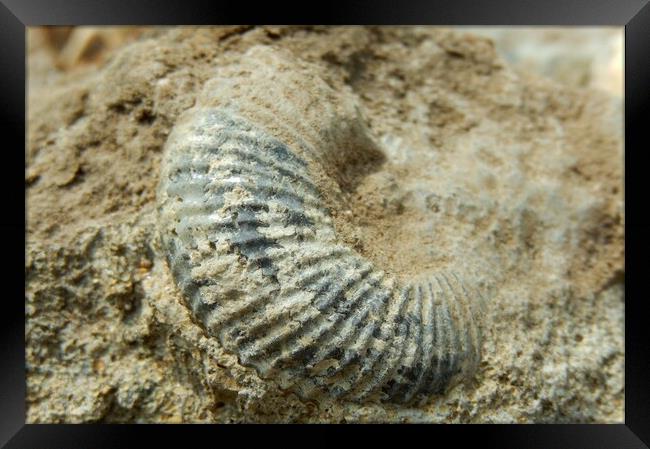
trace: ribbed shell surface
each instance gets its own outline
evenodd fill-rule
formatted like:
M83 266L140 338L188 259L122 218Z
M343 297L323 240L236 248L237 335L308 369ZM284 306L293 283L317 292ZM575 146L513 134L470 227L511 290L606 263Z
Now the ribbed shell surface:
M241 364L254 367L263 378L272 378L283 388L290 388L304 398L322 394L358 401L374 399L404 403L434 393L440 393L457 380L474 372L479 362L481 337L475 298L456 275L443 273L426 276L401 285L345 244L339 244L330 215L307 164L296 151L229 109L195 108L177 128L167 146L159 192L162 237L174 277L196 319L230 352L236 354Z

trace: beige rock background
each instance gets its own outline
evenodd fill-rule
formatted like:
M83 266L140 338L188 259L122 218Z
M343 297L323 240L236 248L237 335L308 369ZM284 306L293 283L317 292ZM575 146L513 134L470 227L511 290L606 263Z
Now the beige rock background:
M622 61L616 52L621 30L588 30L589 36L550 30L514 30L528 37L523 50L512 44L512 30L455 30L427 27L214 27L208 28L31 29L28 34L28 129L26 159L27 244L26 257L27 422L622 422L624 406L624 267L623 262L622 119L621 88ZM243 367L193 323L170 276L156 231L155 198L162 147L179 114L193 105L203 84L225 63L236 63L250 46L261 44L281 47L320 67L322 77L335 89L346 90L357 101L387 160L382 166L361 171L348 199L350 208L337 218L342 237L379 265L392 269L417 266L417 254L426 248L427 264L473 268L489 299L483 361L476 378L420 406L302 401ZM573 44L575 58L566 51L578 38L591 43ZM570 76L572 63L585 76ZM562 64L551 62L563 48ZM550 31L555 50L547 50Z
M623 78L624 38L623 28L619 27L592 28L586 27L458 27L464 32L468 32L493 39L500 53L518 69L540 74L566 85L581 87L588 87L604 91L618 97L623 97Z

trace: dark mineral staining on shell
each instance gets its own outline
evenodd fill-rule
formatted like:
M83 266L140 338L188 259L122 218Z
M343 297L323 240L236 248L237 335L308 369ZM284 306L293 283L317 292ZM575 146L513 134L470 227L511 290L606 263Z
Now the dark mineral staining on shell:
M246 108L199 105L189 112L168 142L159 192L162 236L172 273L196 319L229 351L237 355L243 365L254 367L262 377L272 379L284 388L291 388L303 398L323 394L356 401L371 400L406 402L444 391L453 383L472 374L479 363L481 338L475 297L456 275L441 273L416 279L402 286L355 251L338 241L332 221L305 155L319 159L318 149L305 142L291 146L246 117ZM300 137L307 131L297 130Z

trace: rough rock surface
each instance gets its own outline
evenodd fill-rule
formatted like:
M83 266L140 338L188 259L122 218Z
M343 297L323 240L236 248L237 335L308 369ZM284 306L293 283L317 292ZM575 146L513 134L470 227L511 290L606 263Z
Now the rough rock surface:
M566 87L512 70L496 53L491 40L434 28L223 27L148 30L136 41L113 52L105 62L53 71L47 61L51 56L34 35L30 35L28 93L26 303L28 422L622 422L624 407L622 129L621 102L596 91ZM386 161L342 169L346 208L333 217L341 239L395 275L427 267L466 266L474 268L489 295L482 362L475 379L421 405L357 404L330 400L302 401L242 366L192 320L166 264L156 222L156 189L163 146L178 116L194 104L203 84L227 64L237 63L248 48L258 44L280 47L321 68L320 76L336 91L345 91L357 102Z

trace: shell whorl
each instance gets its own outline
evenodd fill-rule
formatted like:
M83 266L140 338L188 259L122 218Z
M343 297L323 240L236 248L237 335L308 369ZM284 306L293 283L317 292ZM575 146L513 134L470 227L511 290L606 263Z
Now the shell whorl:
M353 103L338 95L306 67L286 55L264 48L255 48L248 54L263 62L255 68L224 69L218 77L207 83L199 102L180 119L166 145L159 192L161 234L172 272L194 316L226 349L237 355L241 363L306 398L323 393L358 401L375 398L403 403L444 389L475 371L480 359L481 335L475 297L455 274L438 273L402 285L346 245L340 243L322 194L323 184L315 181L314 169L346 158L338 153L364 152L373 142L364 131Z

